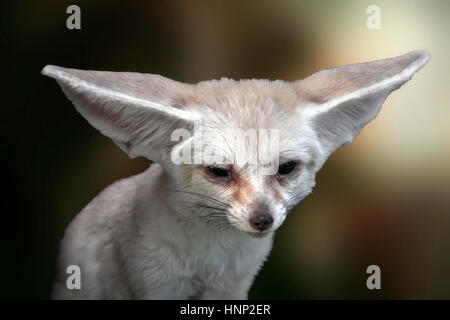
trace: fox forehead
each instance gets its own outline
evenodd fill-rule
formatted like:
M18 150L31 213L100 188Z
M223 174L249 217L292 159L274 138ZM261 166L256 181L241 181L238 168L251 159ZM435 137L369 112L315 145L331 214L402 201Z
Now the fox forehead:
M202 114L201 127L201 142L203 146L208 145L216 150L219 156L239 165L244 165L257 156L264 156L268 162L275 158L301 158L309 161L310 151L315 148L310 144L315 135L309 129L307 123L301 122L302 101L289 83L279 80L275 81L263 80L241 80L237 81L225 78L220 80L212 80L203 82L191 87L188 97L178 101L183 104L182 108L197 111ZM279 148L271 153L267 150L269 141L275 134L278 138ZM244 140L252 136L254 133L257 138L251 143L244 143Z
M193 129L193 139L191 143L194 147L194 158L201 159L194 162L208 165L217 164L233 164L236 171L255 164L254 171L258 171L258 166L270 165L271 162L276 161L280 163L291 160L298 160L308 164L322 152L314 133L305 120L303 123L298 117L287 119L280 123L272 124L270 120L260 123L255 122L250 115L248 122L243 124L244 130L235 124L208 122L200 124ZM200 148L195 148L195 145L200 145ZM247 121L243 118L242 122Z
M296 93L288 83L280 80L275 81L263 80L241 80L237 81L224 78L220 80L213 80L202 82L192 87L191 98L183 101L186 103L185 108L195 109L201 112L205 118L217 125L245 129L254 128L273 128L287 120L293 113L298 112L297 108L301 101Z

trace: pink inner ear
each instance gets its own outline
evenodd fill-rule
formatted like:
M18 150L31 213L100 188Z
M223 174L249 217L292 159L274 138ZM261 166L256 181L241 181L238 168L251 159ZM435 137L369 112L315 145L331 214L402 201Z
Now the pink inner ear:
M328 101L356 90L360 88L360 86L357 82L341 73L332 71L324 70L317 73L310 77L305 79L303 83L297 87L296 91L300 98L305 101L308 101L319 104L324 103Z
M336 98L354 91L374 84L394 76L400 73L415 62L424 57L424 53L415 51L399 57L364 63L360 63L346 66L322 70L304 79L294 83L294 87L299 97L303 100L319 104Z
M175 97L190 91L191 87L157 75L76 70L53 66L46 66L41 73L56 79L67 97L74 103L76 108L86 119L90 124L110 138L132 157L139 156L144 156L150 159L160 159L160 151L166 152L170 139L170 133L177 127L190 127L192 118L191 113L179 110L169 105L161 104L162 101L170 101Z

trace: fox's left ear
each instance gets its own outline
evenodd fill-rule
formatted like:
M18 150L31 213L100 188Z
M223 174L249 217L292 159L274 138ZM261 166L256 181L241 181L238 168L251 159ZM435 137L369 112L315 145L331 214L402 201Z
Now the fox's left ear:
M394 58L333 68L320 71L304 79L292 83L300 100L305 102L302 111L309 121L323 146L329 154L341 146L350 144L363 127L370 121L375 118L387 96L406 82L421 68L429 61L430 57L429 53L425 51L414 51L407 54Z

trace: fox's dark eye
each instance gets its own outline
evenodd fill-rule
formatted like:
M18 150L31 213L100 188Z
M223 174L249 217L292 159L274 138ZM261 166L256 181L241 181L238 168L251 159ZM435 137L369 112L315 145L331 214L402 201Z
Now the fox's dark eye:
M207 169L207 172L216 177L221 178L227 178L231 177L231 174L229 170L222 168L213 166L209 166L205 169Z
M284 175L286 175L290 173L296 168L297 164L297 162L295 161L289 161L284 163L279 166L277 174L281 176Z

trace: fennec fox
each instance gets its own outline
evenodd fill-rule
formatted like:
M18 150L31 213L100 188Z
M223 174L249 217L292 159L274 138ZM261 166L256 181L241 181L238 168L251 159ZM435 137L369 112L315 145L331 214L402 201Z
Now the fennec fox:
M52 298L63 299L246 299L253 280L271 250L274 232L282 223L289 211L311 192L315 184L315 175L330 155L341 146L350 144L363 127L377 115L386 97L410 79L431 57L424 51L414 51L395 58L326 69L299 81L239 80L223 79L190 84L180 83L158 75L123 72L86 71L47 65L41 73L57 80L63 91L87 121L112 140L131 157L143 156L154 162L145 172L116 182L104 190L79 213L67 228L60 247L59 268ZM81 286L72 290L67 287L67 267L77 265L81 273Z

